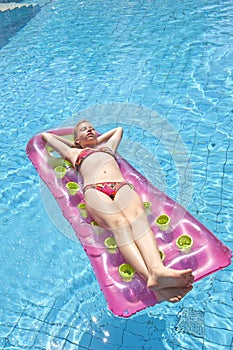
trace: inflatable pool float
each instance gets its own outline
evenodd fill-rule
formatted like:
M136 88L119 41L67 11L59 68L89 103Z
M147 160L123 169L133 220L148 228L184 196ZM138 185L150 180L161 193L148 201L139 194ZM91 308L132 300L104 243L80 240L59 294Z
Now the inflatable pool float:
M40 134L33 137L27 145L27 154L42 179L49 188L60 207L64 216L70 223L91 262L94 272L108 304L114 314L123 317L128 317L140 310L155 305L157 301L153 293L146 288L146 284L124 260L120 254L113 236L110 232L98 226L89 216L86 210L82 189L83 186L81 176L74 170L69 162L65 161L50 147L46 143ZM135 189L143 199L146 212L160 250L161 257L165 265L177 269L192 268L194 276L196 281L214 272L227 266L231 263L231 251L211 232L197 220L184 208L154 186L125 160L117 154L118 163L125 178ZM50 132L66 137L71 137L73 128L62 128Z

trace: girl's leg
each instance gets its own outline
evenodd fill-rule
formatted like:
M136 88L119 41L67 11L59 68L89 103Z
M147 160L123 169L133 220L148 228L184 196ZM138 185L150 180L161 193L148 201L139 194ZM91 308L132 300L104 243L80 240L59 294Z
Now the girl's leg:
M115 201L118 206L127 219L131 226L133 239L139 250L147 267L149 275L147 283L148 288L155 290L166 288L183 287L191 285L194 279L191 269L183 270L175 270L164 266L162 262L156 240L149 224L144 208L143 203L139 195L128 186L123 186L118 192L115 198Z
M128 221L121 211L117 204L112 201L108 196L94 189L89 189L85 194L85 200L87 209L94 220L102 226L112 231L114 235L121 253L125 260L134 267L138 274L140 274L146 282L150 276L147 266L144 261L143 257L134 240L131 227ZM154 292L158 301L160 302L165 300L174 303L179 301L193 288L190 286L186 287L180 286L175 287L163 288ZM148 243L154 243L151 234L148 236L148 231L145 237L150 237ZM153 250L153 246L148 245L146 249L147 251ZM157 245L155 245L155 255L158 250ZM161 265L160 254L159 256L159 265ZM130 195L131 199L133 199L132 194ZM142 239L145 235L141 235ZM153 253L151 257L152 260Z
M147 282L149 276L147 268L140 252L137 246L134 241L131 228L127 220L120 210L118 206L105 194L97 190L93 189L88 189L85 194L85 199L86 207L90 215L100 226L110 230L113 234L121 254L129 264L133 266L139 275Z

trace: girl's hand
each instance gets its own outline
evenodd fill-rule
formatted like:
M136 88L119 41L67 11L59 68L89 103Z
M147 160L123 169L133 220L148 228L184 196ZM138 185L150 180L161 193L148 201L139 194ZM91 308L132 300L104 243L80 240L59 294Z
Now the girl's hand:
M123 131L122 127L117 127L117 128L110 130L105 133L101 135L97 138L97 145L102 144L100 143L105 143L115 152L120 142L122 137Z

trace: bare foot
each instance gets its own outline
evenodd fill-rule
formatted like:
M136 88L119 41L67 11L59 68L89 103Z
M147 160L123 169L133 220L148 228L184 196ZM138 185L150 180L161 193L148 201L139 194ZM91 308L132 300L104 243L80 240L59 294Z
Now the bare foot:
M173 303L179 302L187 293L191 291L193 287L191 285L190 287L176 288L165 288L154 292L157 300L158 302L167 301Z
M152 269L150 272L147 284L147 287L155 291L160 290L165 288L184 287L188 287L192 284L194 280L194 276L192 275L192 271L191 269L181 270L177 270L169 268L165 266L164 266L157 269Z

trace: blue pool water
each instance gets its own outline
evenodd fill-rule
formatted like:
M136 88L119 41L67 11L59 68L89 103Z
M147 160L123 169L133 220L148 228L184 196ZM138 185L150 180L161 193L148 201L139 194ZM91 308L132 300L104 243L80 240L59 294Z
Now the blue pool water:
M102 131L117 123L125 125L125 133L120 152L172 197L183 204L221 240L232 249L233 215L232 197L233 147L232 117L233 27L233 5L231 1L205 0L175 2L170 0L96 1L53 0L49 2L38 0L42 10L13 36L7 39L0 51L0 117L1 171L0 214L1 224L0 247L1 266L0 281L0 349L66 350L81 349L96 350L227 349L233 349L232 284L232 266L216 273L195 284L194 290L177 305L164 303L143 311L128 319L117 318L108 309L87 258L78 242L68 238L67 230L51 219L51 214L43 200L44 189L37 174L25 154L25 148L29 139L38 132L76 121L81 110ZM169 134L181 146L180 153L169 147ZM143 145L146 155L137 153L138 145Z

